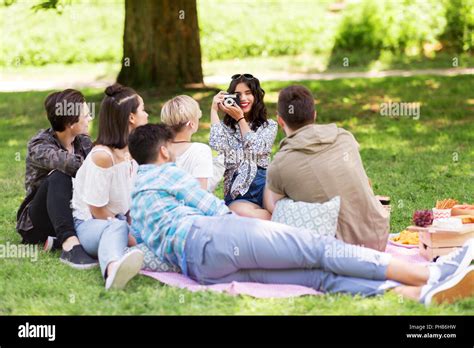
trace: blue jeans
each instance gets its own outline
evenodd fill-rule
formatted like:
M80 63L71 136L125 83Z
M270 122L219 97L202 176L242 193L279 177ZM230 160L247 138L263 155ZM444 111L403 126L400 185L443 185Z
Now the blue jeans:
M113 261L118 261L124 255L128 242L129 225L126 220L116 218L112 220L94 219L84 220L75 219L75 227L78 238L81 244L87 253L93 257L98 258L102 274L105 279L105 274L108 264Z
M282 224L229 214L224 216L212 217L201 217L196 219L186 240L185 251L186 270L189 277L203 284L227 283L234 281L301 285L325 292L359 294L365 296L375 295L400 284L386 279L386 271L392 255L370 249L348 244L331 237L320 237L310 230L298 229Z

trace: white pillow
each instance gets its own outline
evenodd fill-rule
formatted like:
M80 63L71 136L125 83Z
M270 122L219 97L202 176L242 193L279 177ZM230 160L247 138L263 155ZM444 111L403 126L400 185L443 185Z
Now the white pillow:
M125 250L126 253L133 250L141 250L144 254L144 258L141 270L151 271L158 272L181 272L179 268L166 262L161 260L154 254L152 250L147 247L143 242L132 247L127 247Z
M281 223L300 228L304 228L313 230L318 234L322 236L335 236L336 234L338 216L340 208L340 197L336 196L327 202L323 203L311 203L294 201L288 198L284 198L278 201L277 202L272 217L272 221Z

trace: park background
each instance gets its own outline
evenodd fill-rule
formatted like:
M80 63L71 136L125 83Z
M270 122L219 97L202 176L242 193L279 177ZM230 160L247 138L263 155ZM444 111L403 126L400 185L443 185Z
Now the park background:
M310 88L315 97L319 123L334 122L353 133L361 146L361 156L376 193L392 196L391 232L399 232L409 225L414 210L432 208L436 200L450 197L466 203L474 203L474 68L474 0L374 1L233 1L201 0L161 1L4 1L0 3L0 184L2 195L0 202L0 244L19 243L21 239L15 230L16 211L24 196L24 162L27 142L39 129L49 127L43 108L44 98L53 90L71 87L79 88L98 109L105 87L121 74L125 40L127 53L147 49L148 40L124 35L126 16L131 16L129 23L145 22L150 31L143 34L164 52L175 52L172 56L157 55L143 64L150 69L120 78L141 94L150 113L150 122L158 122L162 103L176 94L189 94L199 101L204 115L194 141L208 142L211 98L220 89L225 89L233 73L251 73L261 79L270 116L274 118L278 91L291 84L302 84ZM24 259L0 259L0 314L311 314L387 314L474 314L474 298L448 306L426 308L415 302L400 299L392 294L366 299L344 295L257 300L250 297L202 292L194 293L162 285L145 277L134 279L124 292L105 292L99 271L75 271L60 263L58 253L41 253L37 262ZM420 118L381 115L380 105L387 102L420 103ZM186 24L175 12L182 5L200 42L199 47L180 46L172 39L186 31ZM280 130L272 152L284 136ZM97 132L95 120L91 129L93 138ZM179 68L164 70L170 63ZM216 195L223 197L221 184Z

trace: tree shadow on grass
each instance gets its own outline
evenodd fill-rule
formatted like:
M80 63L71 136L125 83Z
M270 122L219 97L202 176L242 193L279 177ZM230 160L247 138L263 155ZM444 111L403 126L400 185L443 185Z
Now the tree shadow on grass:
M340 50L335 47L331 52L327 67L327 70L344 72L345 70L354 71L354 69L360 71L368 71L375 62L379 60L380 56L380 51L359 49L351 51L347 50Z

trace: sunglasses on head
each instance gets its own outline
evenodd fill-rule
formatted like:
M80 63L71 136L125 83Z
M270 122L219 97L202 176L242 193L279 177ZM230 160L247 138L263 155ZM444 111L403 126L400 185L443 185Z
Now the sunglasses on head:
M243 76L244 78L249 79L254 79L254 76L250 74L246 74L248 73L244 74L236 74L231 77L232 81L233 80L237 79Z

